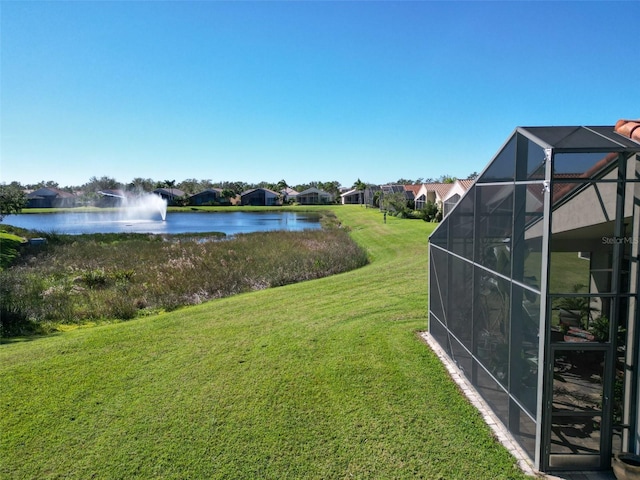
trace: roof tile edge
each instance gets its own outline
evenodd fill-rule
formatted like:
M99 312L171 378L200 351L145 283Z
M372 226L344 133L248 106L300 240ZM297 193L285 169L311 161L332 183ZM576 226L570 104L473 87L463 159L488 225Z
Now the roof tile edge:
M640 143L640 119L634 120L621 119L616 122L616 124L613 130L617 133L633 140Z

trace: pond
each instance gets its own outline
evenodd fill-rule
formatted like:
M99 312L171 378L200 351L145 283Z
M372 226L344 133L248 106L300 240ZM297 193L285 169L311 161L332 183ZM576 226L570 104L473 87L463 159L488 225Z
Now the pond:
M166 214L166 220L162 220L160 215L148 216L127 215L122 212L88 213L54 213L7 215L2 223L22 228L50 233L67 234L118 233L141 233L166 234L220 232L230 235L263 231L296 231L320 228L320 215L315 213L289 212L170 212Z

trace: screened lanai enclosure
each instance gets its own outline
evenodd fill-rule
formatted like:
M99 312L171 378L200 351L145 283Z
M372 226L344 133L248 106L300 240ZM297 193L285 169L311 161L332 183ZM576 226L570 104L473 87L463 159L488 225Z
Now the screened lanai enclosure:
M430 236L429 331L525 451L537 471L611 469L612 456L619 452L639 452L640 440L638 395L639 329L640 144L610 127L545 127L517 128L476 181Z

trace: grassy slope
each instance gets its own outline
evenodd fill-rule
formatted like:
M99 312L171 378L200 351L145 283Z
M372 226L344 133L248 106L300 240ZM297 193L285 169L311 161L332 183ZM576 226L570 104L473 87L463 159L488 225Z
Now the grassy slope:
M14 258L18 255L20 246L26 239L10 233L0 232L0 271L10 265Z
M344 223L353 226L352 236L368 248L373 262L364 268L341 275L220 300L155 317L82 330L0 347L0 381L2 413L0 420L0 474L8 478L323 478L423 478L470 479L524 478L507 452L494 440L478 414L458 392L431 351L416 336L414 331L426 328L427 235L432 225L389 217L385 226L378 212L354 206L335 208Z

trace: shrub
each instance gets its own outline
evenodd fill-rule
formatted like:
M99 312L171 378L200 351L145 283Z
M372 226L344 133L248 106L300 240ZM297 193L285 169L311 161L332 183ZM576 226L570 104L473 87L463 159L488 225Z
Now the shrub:
M136 306L135 300L117 290L109 293L104 300L105 308L104 316L107 318L112 318L124 320L128 320L136 317L138 310Z
M436 221L439 213L439 209L435 203L429 200L419 211L420 216L424 221L429 222Z
M108 282L108 277L103 268L98 269L94 269L87 271L83 272L80 277L81 282L85 284L89 288L99 288L106 287Z
M29 323L25 310L18 305L19 299L19 295L14 291L16 286L14 276L5 272L0 279L0 332L3 337L15 335L24 335L33 331L33 324Z

